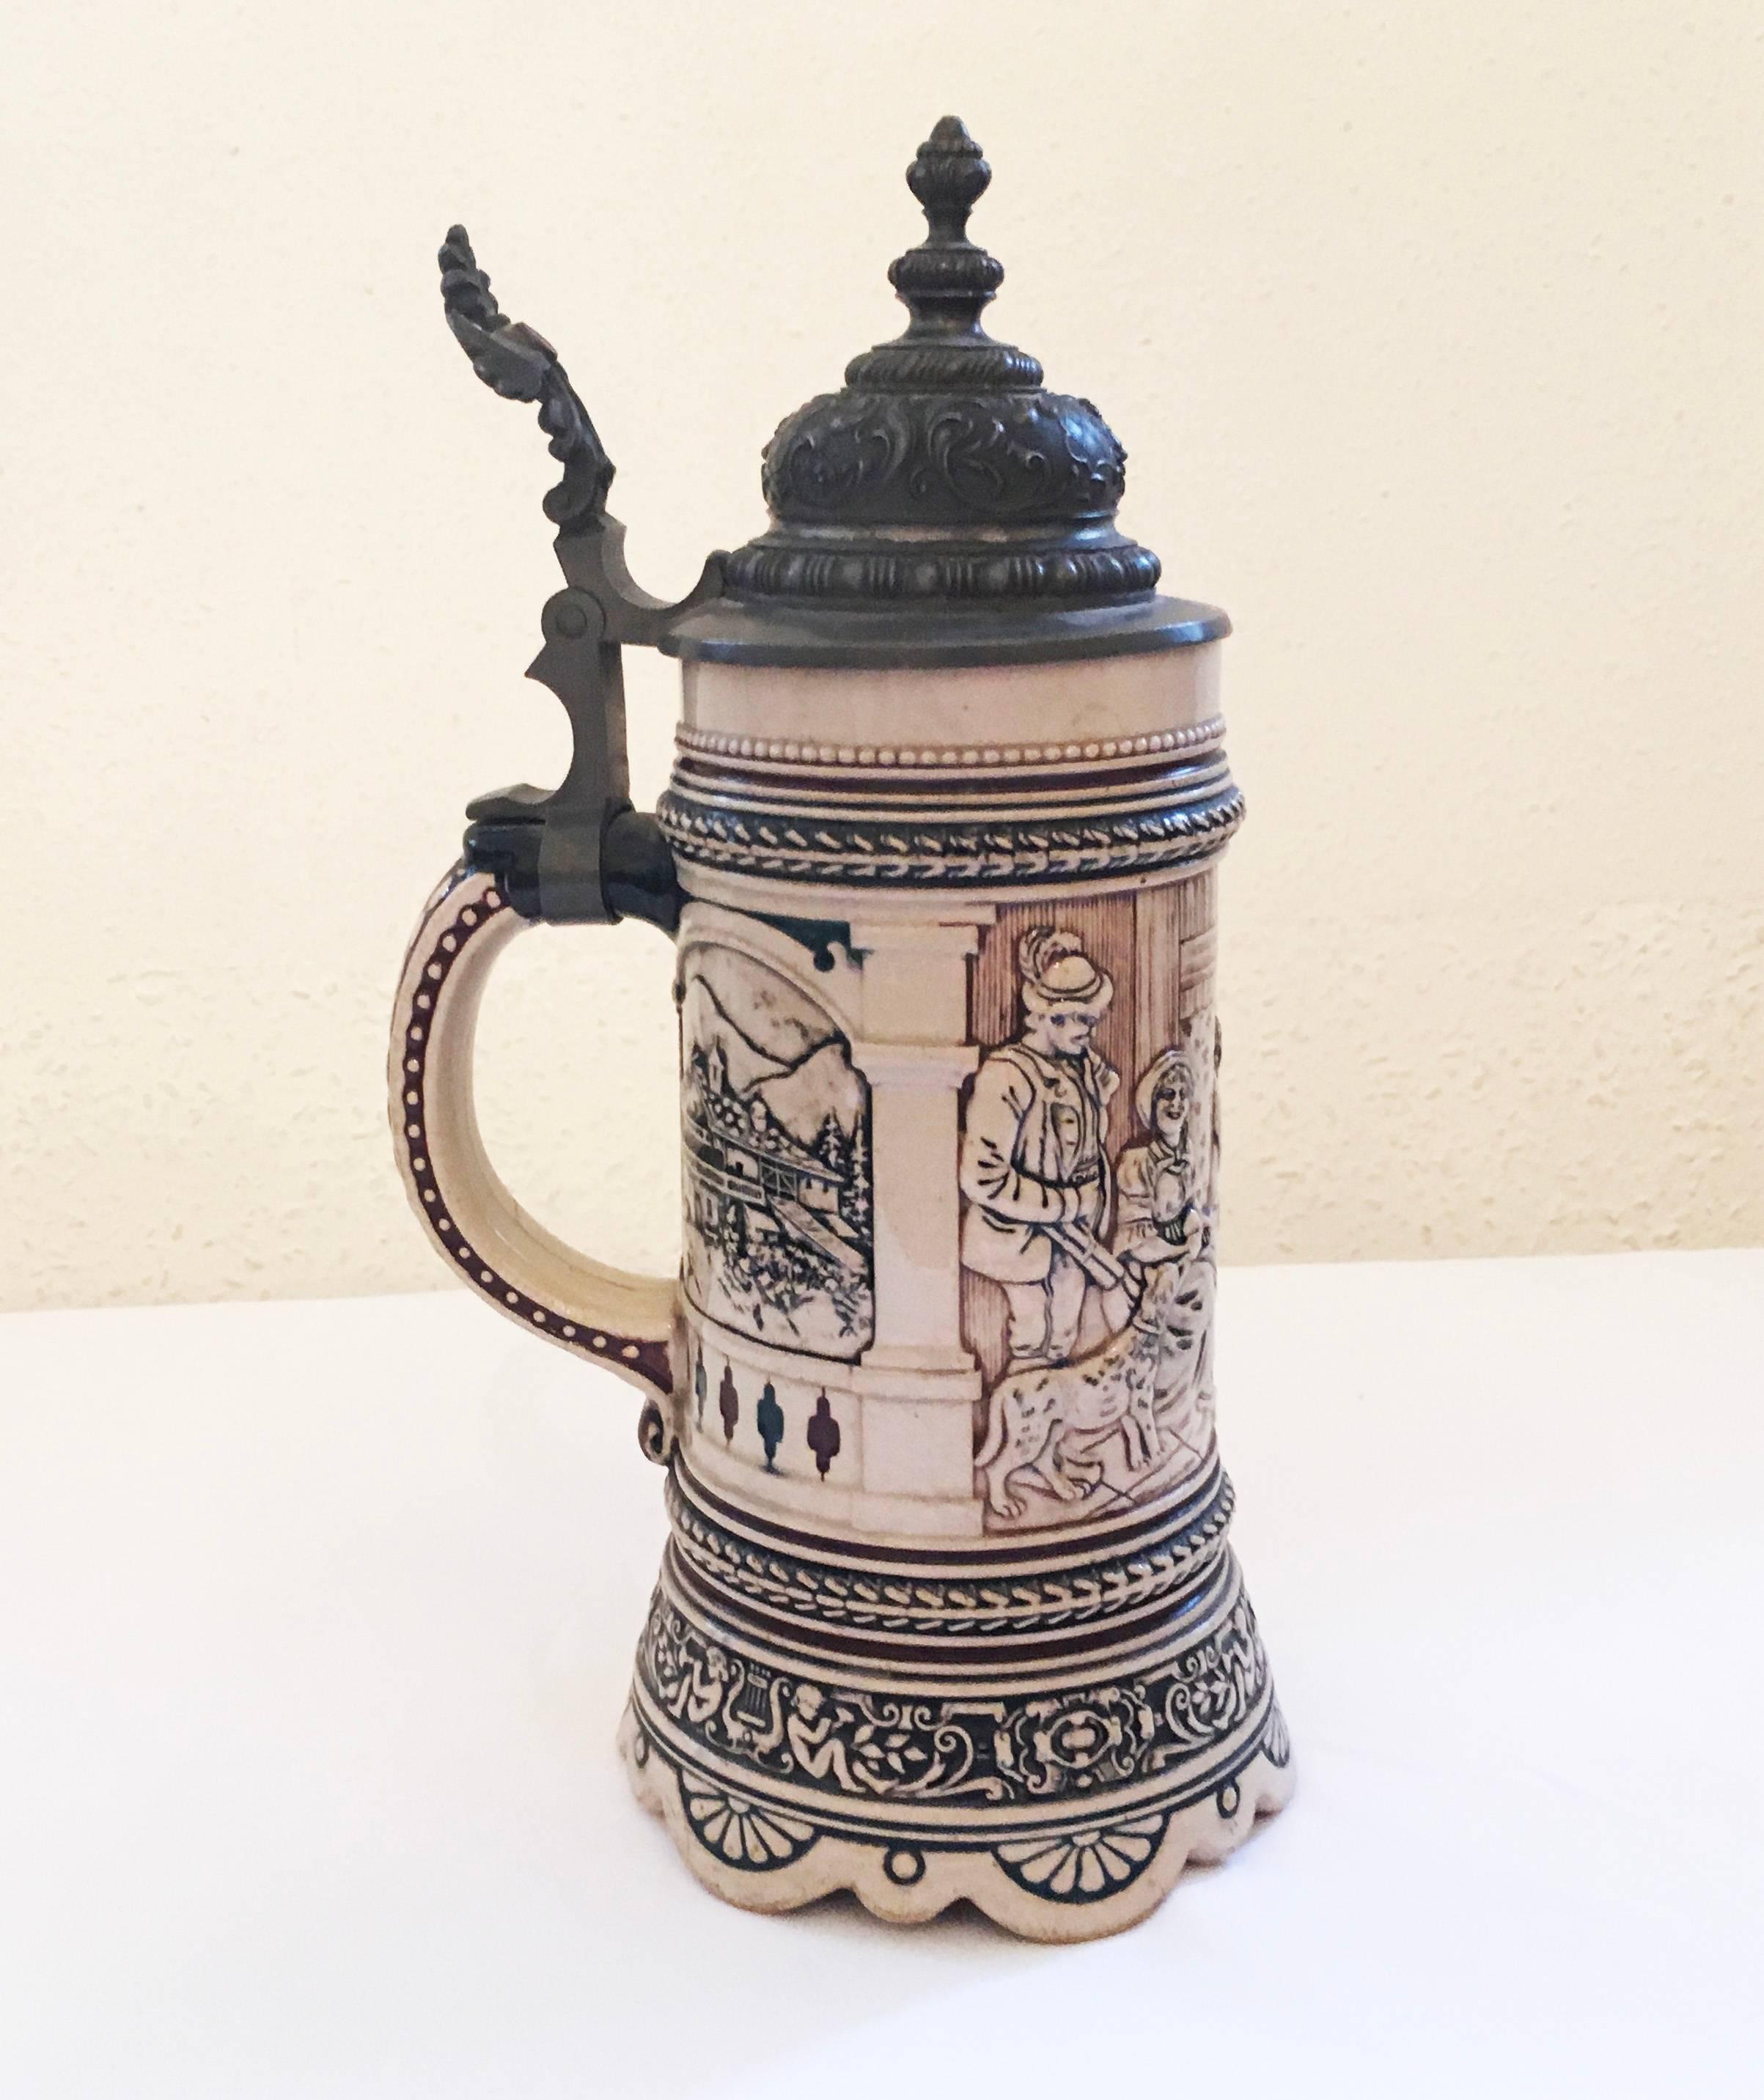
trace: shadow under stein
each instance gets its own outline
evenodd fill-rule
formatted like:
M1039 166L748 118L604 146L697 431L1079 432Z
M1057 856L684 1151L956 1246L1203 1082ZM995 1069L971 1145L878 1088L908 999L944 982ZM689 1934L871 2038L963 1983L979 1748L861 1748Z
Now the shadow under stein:
M1215 862L1241 817L1217 712L1222 613L1156 593L1157 558L1116 529L1125 454L1090 402L1046 391L1037 360L980 328L1003 271L965 231L990 171L959 121L944 119L908 171L929 232L888 273L911 322L780 426L763 456L770 527L668 606L631 584L606 498L613 470L550 345L500 311L462 228L440 252L446 316L479 376L502 395L536 404L564 477L546 500L563 575L533 671L569 712L575 755L555 792L520 787L471 804L463 854L423 911L398 990L391 1069L393 1132L416 1213L454 1272L511 1318L643 1391L642 1448L665 1470L671 1531L620 1737L631 1780L701 1882L738 1906L780 1911L842 1889L889 1921L924 1921L959 1898L1030 1938L1071 1941L1113 1932L1150 1912L1191 1860L1218 1860L1290 1793L1288 1739L1227 1532L1233 1496L1215 1446L1212 1369L1220 1039L1214 1012ZM492 960L526 925L628 919L661 928L678 949L684 1248L679 1278L639 1277L586 1259L528 1218L489 1167L471 1104L472 1031ZM620 662L624 644L655 645L682 662L684 703L670 784L653 817L630 803Z

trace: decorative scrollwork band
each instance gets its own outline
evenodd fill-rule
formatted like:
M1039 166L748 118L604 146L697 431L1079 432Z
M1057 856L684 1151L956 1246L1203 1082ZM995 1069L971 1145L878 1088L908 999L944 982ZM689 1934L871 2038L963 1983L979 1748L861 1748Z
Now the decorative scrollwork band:
M639 1693L708 1761L802 1788L872 1803L952 1802L1010 1805L1108 1793L1156 1776L1174 1766L1203 1763L1249 1725L1270 1695L1267 1666L1252 1608L1228 1560L1230 1595L1221 1615L1139 1672L1068 1688L956 1698L920 1694L907 1684L860 1689L772 1667L696 1623L664 1588L657 1590L638 1653Z
M680 859L711 867L814 883L967 887L994 886L1029 880L1078 880L1200 862L1220 851L1243 820L1242 792L1229 780L1212 798L1165 808L1054 821L1031 815L941 823L881 817L859 819L743 814L683 792L677 780L661 801L657 815L670 844Z
M951 1574L921 1566L895 1570L882 1564L846 1566L741 1535L718 1521L670 1475L668 1492L674 1549L703 1581L739 1599L776 1613L852 1630L920 1636L1024 1635L1103 1622L1118 1614L1176 1599L1211 1573L1223 1551L1236 1498L1228 1478L1216 1467L1198 1495L1184 1502L1166 1525L1083 1563L1041 1570L1009 1564L980 1573Z

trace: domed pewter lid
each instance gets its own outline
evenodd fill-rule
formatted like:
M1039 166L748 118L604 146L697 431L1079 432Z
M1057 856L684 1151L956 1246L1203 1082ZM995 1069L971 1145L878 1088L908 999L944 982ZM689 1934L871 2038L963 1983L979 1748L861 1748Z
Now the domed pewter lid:
M968 215L992 179L980 150L957 118L941 119L906 174L928 223L926 239L892 262L888 276L912 317L903 334L851 360L842 390L816 397L781 422L763 454L763 487L772 521L768 531L723 559L725 595L677 621L661 646L686 659L773 664L962 664L1107 655L1186 646L1227 633L1229 623L1217 609L1155 596L1160 562L1114 524L1125 485L1125 451L1090 401L1048 390L1035 358L985 333L980 317L1003 280L1002 266L966 237Z

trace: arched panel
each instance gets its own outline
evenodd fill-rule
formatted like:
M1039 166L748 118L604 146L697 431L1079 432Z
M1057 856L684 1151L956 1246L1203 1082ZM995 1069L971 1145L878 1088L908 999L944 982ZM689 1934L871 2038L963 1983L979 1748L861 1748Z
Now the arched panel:
M850 962L817 974L806 951L774 929L733 914L696 907L683 929L679 973L683 1196L683 1286L691 1304L722 1326L780 1348L849 1361L869 1345L874 1333L873 1182L869 1085L853 1061L841 977L857 976Z

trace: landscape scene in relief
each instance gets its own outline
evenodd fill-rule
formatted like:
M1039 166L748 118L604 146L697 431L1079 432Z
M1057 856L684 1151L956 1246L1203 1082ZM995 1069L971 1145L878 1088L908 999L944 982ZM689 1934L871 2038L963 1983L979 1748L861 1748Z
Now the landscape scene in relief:
M681 1006L684 1188L683 1280L688 1298L705 1314L725 1326L781 1348L847 1358L868 1346L873 1333L872 1193L867 1085L851 1064L847 1041L824 1011L780 975L732 950L700 946L686 957Z

